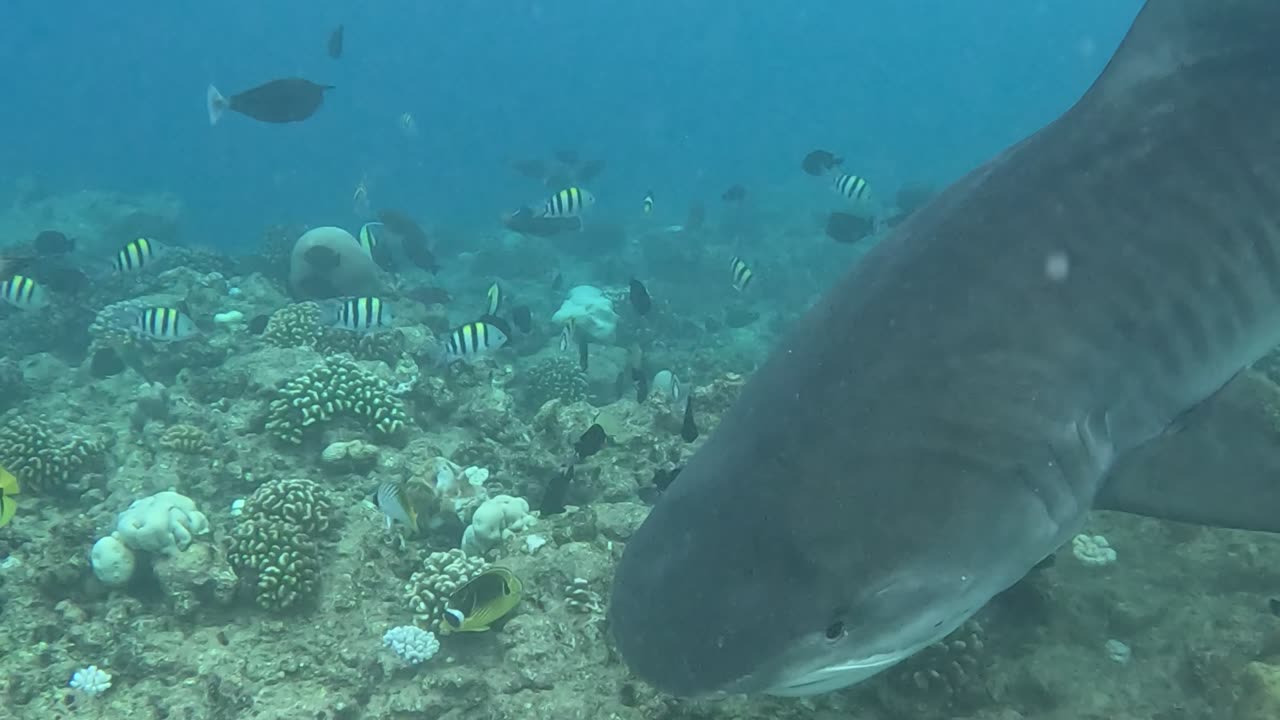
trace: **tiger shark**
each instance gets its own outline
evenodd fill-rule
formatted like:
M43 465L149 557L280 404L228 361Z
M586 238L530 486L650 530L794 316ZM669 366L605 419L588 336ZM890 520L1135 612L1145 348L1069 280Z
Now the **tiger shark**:
M742 394L629 540L616 571L608 615L618 651L635 674L661 691L680 696L752 693L799 697L834 690L869 678L945 636L1077 533L1095 507L1256 531L1280 531L1280 467L1266 404L1278 402L1275 387L1246 369L1280 341L1280 3L1275 0L1149 0L1095 84L1061 117L962 178L892 231L810 309L743 388Z

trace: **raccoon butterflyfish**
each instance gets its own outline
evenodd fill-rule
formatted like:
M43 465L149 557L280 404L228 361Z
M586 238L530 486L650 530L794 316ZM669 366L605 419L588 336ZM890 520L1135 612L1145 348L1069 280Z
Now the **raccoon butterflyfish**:
M498 566L491 566L460 587L449 597L440 627L442 635L457 632L486 632L492 625L506 616L516 607L522 596L522 582L508 569Z

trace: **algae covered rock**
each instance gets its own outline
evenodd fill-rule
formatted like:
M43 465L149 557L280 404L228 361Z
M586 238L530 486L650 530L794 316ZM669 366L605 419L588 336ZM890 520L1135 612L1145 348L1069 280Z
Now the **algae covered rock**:
M342 417L358 418L365 421L371 430L382 439L395 437L405 428L408 418L402 403L387 382L362 368L348 357L332 357L300 376L286 383L277 393L278 397L270 403L266 427L267 431L281 441L300 445L308 428Z
M1236 706L1236 712L1233 717L1237 720L1274 720L1280 717L1280 666L1260 661L1252 661L1245 666L1239 679L1240 690Z

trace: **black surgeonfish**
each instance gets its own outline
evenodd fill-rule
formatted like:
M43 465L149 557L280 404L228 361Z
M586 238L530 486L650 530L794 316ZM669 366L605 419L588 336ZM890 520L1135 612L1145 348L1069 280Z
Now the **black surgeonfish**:
M216 125L224 112L229 109L260 121L271 123L284 123L299 122L310 118L322 105L326 91L335 88L331 85L321 85L302 78L287 78L272 81L226 98L212 84L208 87L206 96L208 116L211 125Z
M652 306L651 298L644 284L640 281L634 278L630 280L629 293L629 302L638 315L644 316L648 314Z
M399 236L404 254L416 266L434 274L439 272L440 266L430 247L430 241L425 231L407 214L393 209L378 210L377 217L384 227Z
M572 463L563 468L561 473L552 478L544 491L543 498L539 508L542 517L565 512L566 504L569 489L575 474L575 467Z
M526 305L520 305L512 309L511 314L511 319L513 324L521 333L528 334L532 329L532 320L531 309Z
M815 176L821 176L842 163L843 159L827 151L819 149L813 151L806 155L801 164L801 166L805 173Z
M344 46L344 25L339 24L332 32L329 38L327 47L329 56L334 59L338 59L342 57Z
M698 438L700 434L694 419L692 400L692 391L686 399L684 415L681 432L681 438L687 443L692 443Z
M75 250L75 241L59 231L53 230L44 230L37 235L32 243L36 253L41 256L65 254Z
M852 214L840 212L832 212L826 224L825 231L828 236L839 243L852 244L857 242L873 233L875 229L875 223L872 219Z
M574 450L579 460L583 460L596 454L606 445L608 438L604 428L596 422L587 429L574 444Z

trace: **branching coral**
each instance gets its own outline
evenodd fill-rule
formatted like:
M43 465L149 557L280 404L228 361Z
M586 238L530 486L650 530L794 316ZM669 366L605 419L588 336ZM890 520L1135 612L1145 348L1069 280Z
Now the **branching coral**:
M13 416L0 429L0 465L16 476L22 484L24 492L55 493L66 489L88 462L103 450L96 442L80 437L59 439L43 421Z
M286 305L271 315L263 334L264 340L278 347L312 347L322 354L329 355L347 352L357 358L393 362L403 349L403 336L397 331L362 334L327 327L320 304L309 301Z
M228 559L245 585L251 588L256 602L265 609L280 610L287 609L314 592L318 580L320 552L316 536L329 528L333 507L325 490L316 483L303 479L271 481L261 486L246 499L240 519L229 540Z
M274 312L270 317L262 336L265 341L278 347L288 348L293 347L314 347L321 337L320 316L320 306L314 302L292 303Z
M212 449L205 432L200 428L186 424L177 424L166 429L160 437L158 442L161 447L185 454L196 455L208 454Z
M306 429L318 423L344 416L366 419L376 434L384 437L397 435L405 426L408 418L401 401L393 394L388 383L361 368L348 358L334 357L284 385L269 408L266 430L281 441L297 444L301 443Z
M529 407L538 408L550 400L559 399L566 403L578 402L586 397L587 381L576 360L564 355L554 355L534 365L528 372L529 382L523 393L524 400Z
M469 558L459 549L453 549L446 552L433 552L424 559L422 570L415 572L405 586L405 593L409 606L419 626L434 629L442 618L449 596L463 584L480 574L489 565L481 557Z
M295 524L305 532L312 534L324 533L330 526L333 507L326 490L316 482L305 479L284 479L270 481L257 488L245 501L243 512L244 516L282 520Z
M992 659L986 647L985 631L977 621L969 620L942 641L926 648L892 670L881 688L880 699L883 704L904 714L934 715L943 710L968 714L990 701L986 673Z
M291 607L315 591L319 572L319 549L315 539L296 524L276 518L264 517L246 517L237 524L228 542L228 560L246 585L252 589L254 600L264 609L283 610Z

